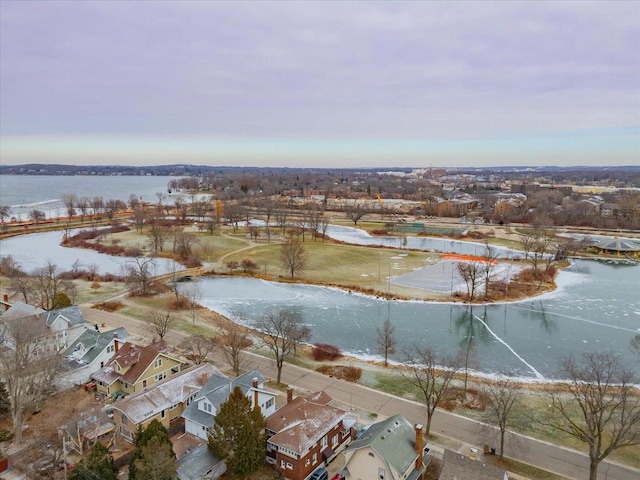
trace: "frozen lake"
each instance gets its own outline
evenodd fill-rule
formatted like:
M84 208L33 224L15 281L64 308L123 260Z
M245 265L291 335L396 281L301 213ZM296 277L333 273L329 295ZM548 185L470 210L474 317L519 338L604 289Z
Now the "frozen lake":
M431 345L439 351L456 352L471 344L475 361L474 370L488 374L504 373L531 379L552 378L563 355L604 350L618 354L631 366L638 361L629 348L629 341L640 332L640 266L611 265L590 261L577 261L559 275L559 290L540 299L509 304L470 307L460 304L387 301L323 287L282 284L247 278L205 278L200 280L204 292L202 305L243 323L250 324L270 309L276 310L288 308L298 311L312 331L312 343L329 343L340 347L343 351L367 358L376 357L376 330L389 314L395 329L399 352L415 343ZM394 359L401 360L401 355L397 354Z
M106 255L88 249L68 248L60 245L63 235L62 231L18 236L0 241L0 257L11 256L21 264L23 269L28 272L41 267L49 260L56 264L62 271L70 271L75 261L80 261L80 269L86 269L90 265L96 265L100 274L110 273L122 276L122 266L132 261L132 258ZM158 258L154 260L155 266L152 274L156 275L168 272L171 265L175 265L180 269L185 268L171 260Z

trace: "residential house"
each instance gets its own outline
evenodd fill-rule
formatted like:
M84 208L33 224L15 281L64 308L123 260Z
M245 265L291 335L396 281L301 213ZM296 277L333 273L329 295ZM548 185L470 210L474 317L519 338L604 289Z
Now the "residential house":
M222 374L213 364L203 363L198 365L194 365L170 377L151 385L144 390L126 397L115 402L113 406L114 412L114 420L118 433L131 443L138 427L145 428L151 421L155 419L161 422L171 434L184 431L184 422L181 416L185 409L193 400L211 376L218 376Z
M347 412L329 404L331 397L324 392L317 392L305 397L292 398L292 390L287 389L287 403L266 419L267 445L267 462L273 465L286 480L304 480L320 466L328 464L352 439L351 428L355 421L347 418Z
M29 338L37 344L37 348L44 352L58 352L66 348L83 334L89 327L79 307L74 306L48 311L22 303L17 302L1 315L0 336L5 345L12 348L15 342L15 334L19 331L29 332Z
M177 460L176 465L176 480L214 480L223 475L226 471L226 462L213 454L208 448L208 444L202 444L189 452Z
M103 332L93 329L88 329L62 353L63 357L62 370L56 382L58 386L64 388L88 382L92 374L103 368L125 342L128 334L125 328L121 327Z
M462 454L445 449L443 456L443 462L439 480L460 480L464 479L485 480L509 480L509 474L502 468L476 460Z
M220 407L228 398L236 386L240 387L243 392L251 401L252 408L260 408L261 413L266 417L275 412L275 394L264 389L265 379L258 370L252 370L232 380L220 374L212 375L200 392L184 411L185 427L186 432L207 441L207 435L214 422L214 418Z
M127 342L123 344L108 363L102 368L90 376L96 381L98 394L114 396L139 392L155 383L181 372L183 362L169 354L167 345L163 342L155 342L147 346L141 346Z
M425 454L428 450L423 447L423 437L422 426L418 424L413 427L402 415L397 415L371 425L364 434L354 440L344 451L345 463L341 473L348 480L414 480L421 479L428 463L425 459ZM473 477L459 477L463 478L475 478Z

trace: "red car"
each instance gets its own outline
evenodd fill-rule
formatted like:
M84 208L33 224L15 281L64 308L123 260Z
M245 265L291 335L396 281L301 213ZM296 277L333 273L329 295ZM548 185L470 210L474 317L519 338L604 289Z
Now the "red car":
M343 480L346 478L339 473L336 473L332 478L331 480Z

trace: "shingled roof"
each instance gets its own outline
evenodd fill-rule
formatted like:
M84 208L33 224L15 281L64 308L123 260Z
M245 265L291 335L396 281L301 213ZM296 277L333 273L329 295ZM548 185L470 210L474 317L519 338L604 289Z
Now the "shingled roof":
M385 462L402 474L408 470L416 462L416 433L414 427L401 415L395 415L385 420L372 424L361 437L353 441L346 451L359 449L365 447L369 447L377 452L380 458L384 459Z
M159 354L163 354L167 355L168 347L165 342L156 342L144 347L130 343L125 343L113 357L105 367L92 375L92 378L110 384L119 379L123 382L130 384L135 384L140 377L156 358ZM123 368L130 367L123 375L116 371L116 364Z
M206 363L189 367L180 373L151 386L147 390L130 396L115 403L114 408L124 412L131 421L137 424L160 413L174 405L184 402L186 398L200 390L203 386L202 380L212 375L219 375L220 371L216 366Z
M266 429L277 433L269 438L268 442L299 453L306 452L313 444L317 442L331 429L345 418L347 414L344 410L328 405L331 397L323 392L315 392L306 397L297 397L266 418Z

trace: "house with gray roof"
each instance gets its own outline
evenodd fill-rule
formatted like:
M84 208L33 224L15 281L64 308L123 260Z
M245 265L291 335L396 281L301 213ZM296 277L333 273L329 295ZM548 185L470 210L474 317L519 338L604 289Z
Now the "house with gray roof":
M55 383L62 388L89 382L92 374L103 368L124 343L128 335L126 328L120 327L115 329L103 332L93 329L87 329L71 344L63 352L62 370Z
M361 478L387 480L416 480L421 479L429 462L424 453L428 450L423 447L423 426L418 424L413 427L402 415L395 415L385 420L372 424L365 433L352 442L344 451L345 463L340 473L348 480Z
M464 479L485 480L509 480L509 473L503 469L496 466L473 459L465 455L446 449L443 455L443 462L439 480L460 480Z
M90 328L86 321L82 312L78 306L72 306L50 311L46 311L17 301L15 304L0 316L0 339L8 348L13 348L15 334L29 332L29 336L37 345L42 352L59 352L65 349L82 335L84 331Z
M265 379L258 370L252 370L234 379L230 379L221 375L212 375L193 401L185 410L182 415L185 420L185 431L206 441L209 428L213 426L214 418L218 411L221 404L226 401L235 387L240 387L242 391L252 402L252 408L260 408L262 414L266 417L275 411L275 394L264 389Z
M213 480L218 478L226 472L226 462L213 454L208 448L208 444L202 444L189 452L177 460L176 465L176 480Z
M146 428L154 419L162 423L172 435L184 431L184 423L182 415L211 377L222 375L217 367L208 363L193 365L168 378L153 384L141 391L116 401L113 405L114 413L114 420L119 434L131 443L138 427Z

